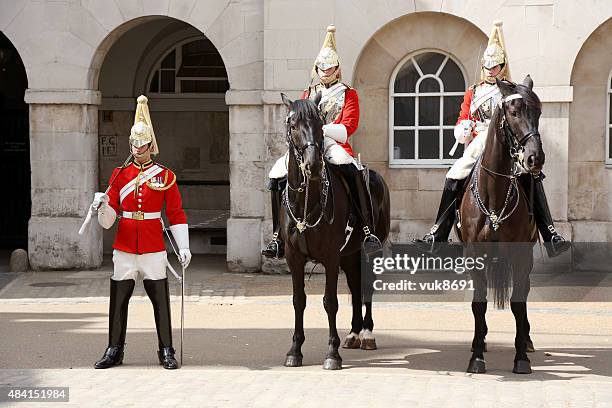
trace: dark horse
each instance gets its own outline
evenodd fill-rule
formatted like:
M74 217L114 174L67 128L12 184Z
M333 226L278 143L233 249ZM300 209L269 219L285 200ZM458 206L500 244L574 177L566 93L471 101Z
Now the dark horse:
M537 239L537 231L530 205L530 179L541 171L545 158L538 128L541 111L541 102L532 90L533 82L528 75L522 85L504 81L496 81L503 97L492 115L484 151L474 168L460 206L460 226L458 232L465 246L465 254L475 256L486 254L485 268L470 270L474 285L472 308L475 321L475 331L472 346L472 354L467 371L471 373L482 373L486 371L483 353L486 349L485 337L488 331L485 318L487 302L487 285L493 289L496 305L501 309L507 305L511 280L512 284L512 294L509 300L512 312L516 321L515 355L513 372L523 374L531 373L531 367L526 352L533 351L533 345L530 338L526 302L530 287L529 275L533 267L533 247Z
M324 161L322 121L317 106L320 95L313 101L308 99L291 101L282 93L282 100L289 110L286 120L286 135L289 149L288 175L280 221L285 243L286 259L292 275L295 328L291 347L286 356L285 366L294 367L301 366L303 357L301 349L305 339L303 321L306 299L304 283L304 269L306 261L310 259L321 263L325 266L326 280L323 304L328 316L329 332L328 350L323 365L323 369L342 369L342 360L339 353L340 340L336 326L336 316L338 308L337 285L340 266L345 273L352 298L353 314L350 333L343 346L349 348L359 348L359 332L369 333L361 342L369 342L362 349L374 348L375 342L371 332L373 328L371 297L367 297L367 290L362 292L361 257L362 226L360 218L355 221L354 230L361 232L352 234L346 243L348 221L352 218L352 202L339 172ZM388 235L390 227L390 205L388 188L383 179L373 171L369 171L369 186L371 193L375 234L384 242ZM361 316L363 303L366 309L365 316Z

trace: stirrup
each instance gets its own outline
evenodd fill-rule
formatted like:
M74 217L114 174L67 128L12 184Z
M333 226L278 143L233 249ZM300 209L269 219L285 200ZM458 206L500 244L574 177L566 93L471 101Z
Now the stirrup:
M372 234L368 226L364 226L363 229L365 236L362 242L362 247L366 256L368 256L381 250L382 250L382 243L376 235Z
M553 234L550 242L545 242L544 246L550 259L551 258L555 257L568 250L571 246L571 244L565 240L566 239L555 231L555 233Z
M278 232L274 232L272 239L267 246L261 253L265 256L269 258L281 258L284 254L284 246L281 240L278 239Z

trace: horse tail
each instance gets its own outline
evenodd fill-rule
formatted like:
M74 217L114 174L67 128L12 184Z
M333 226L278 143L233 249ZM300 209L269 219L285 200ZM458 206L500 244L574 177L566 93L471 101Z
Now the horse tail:
M499 243L494 243L493 256L490 256L486 266L486 271L488 286L493 292L494 303L498 309L503 309L507 307L509 302L512 272L512 266L510 260L505 257L499 255Z

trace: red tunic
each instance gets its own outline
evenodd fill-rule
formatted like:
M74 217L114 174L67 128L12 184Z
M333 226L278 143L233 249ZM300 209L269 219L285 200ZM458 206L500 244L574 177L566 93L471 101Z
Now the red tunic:
M142 167L143 173L155 166L159 166L162 171L155 175L156 179L143 183L124 197L120 203L120 192L127 184L138 176L141 170L139 166L133 163L122 171L118 176L108 193L110 206L116 211L117 215L121 216L123 211L134 212L141 211L145 213L161 212L165 203L165 212L170 225L187 223L186 215L182 207L182 199L176 181L176 175L170 170L156 163L150 162ZM117 234L113 245L114 249L130 253L140 254L164 251L165 247L163 236L162 225L160 219L142 220L137 220L129 218L120 218ZM110 178L112 181L121 168L116 168Z
M347 133L347 141L344 143L338 143L353 157L355 156L349 141L350 136L354 134L358 127L359 121L359 103L357 91L355 89L348 87L345 92L345 100L341 111L333 123L336 124L341 124L345 126ZM305 90L302 96L302 99L307 99L310 95L310 88Z
M462 120L468 120L475 121L475 119L470 112L471 108L471 104L474 92L474 87L470 86L465 92L463 101L461 105L461 109L456 123L457 126ZM472 131L473 138L477 136L476 131ZM468 143L467 142L466 147Z

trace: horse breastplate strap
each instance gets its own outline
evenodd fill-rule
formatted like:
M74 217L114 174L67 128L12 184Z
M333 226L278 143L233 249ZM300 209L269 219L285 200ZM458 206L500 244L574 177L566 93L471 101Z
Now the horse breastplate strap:
M318 106L325 124L333 124L340 114L343 108L345 100L345 93L347 86L342 83L338 83L328 88L321 87L321 89L315 88L315 91L322 91L322 96ZM313 100L316 95L316 92L311 92L310 96Z
M487 84L485 83L475 87L471 105L470 108L472 115L482 122L488 122L491 118L496 105L502 99L502 94L496 85Z

